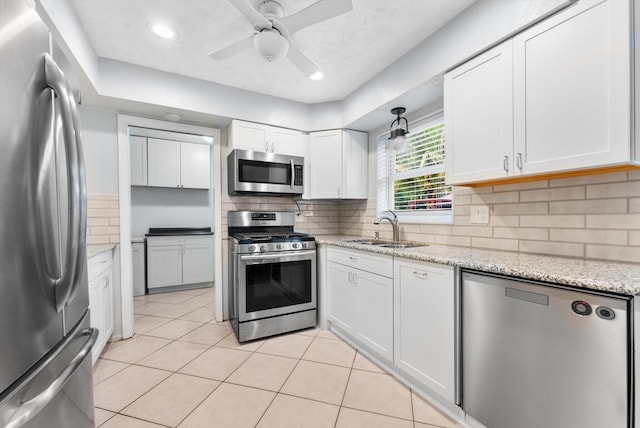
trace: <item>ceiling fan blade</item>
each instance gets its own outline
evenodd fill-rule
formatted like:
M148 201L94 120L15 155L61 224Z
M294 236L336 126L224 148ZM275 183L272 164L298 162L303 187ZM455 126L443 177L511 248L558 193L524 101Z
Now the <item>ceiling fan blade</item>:
M317 73L320 73L320 69L299 50L292 44L290 44L287 54L287 56L292 63L304 73L306 77L310 77Z
M246 17L253 27L254 30L259 31L264 30L262 29L272 28L272 25L270 21L259 13L256 9L252 7L250 3L246 0L227 0L235 7Z
M278 19L288 29L289 36L304 28L351 11L353 8L352 0L321 0L292 15Z
M239 41L219 50L211 52L208 55L210 58L218 60L223 60L228 58L246 49L253 47L253 34L251 36L245 39Z

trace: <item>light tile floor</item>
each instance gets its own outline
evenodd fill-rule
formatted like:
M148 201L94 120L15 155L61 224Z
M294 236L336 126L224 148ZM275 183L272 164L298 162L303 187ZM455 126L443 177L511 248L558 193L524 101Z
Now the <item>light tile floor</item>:
M127 340L108 344L94 369L94 386L97 426L108 428L145 428L164 427L197 428L287 427L304 428L400 427L417 428L460 427L330 332L316 328L239 345L227 321L219 324L214 320L215 300L213 289L209 288L135 297L135 336Z

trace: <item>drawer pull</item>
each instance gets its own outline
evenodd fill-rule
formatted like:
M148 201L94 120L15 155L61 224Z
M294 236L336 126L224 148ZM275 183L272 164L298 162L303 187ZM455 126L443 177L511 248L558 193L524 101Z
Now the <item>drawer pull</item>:
M428 279L428 273L426 272L413 271L413 273L417 278L422 279Z
M359 260L355 257L349 256L349 260L354 261L352 262L356 262Z

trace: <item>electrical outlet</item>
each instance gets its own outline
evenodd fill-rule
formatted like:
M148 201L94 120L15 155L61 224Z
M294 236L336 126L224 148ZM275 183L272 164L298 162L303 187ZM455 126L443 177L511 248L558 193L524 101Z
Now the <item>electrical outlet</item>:
M489 206L471 206L471 211L470 224L489 224Z

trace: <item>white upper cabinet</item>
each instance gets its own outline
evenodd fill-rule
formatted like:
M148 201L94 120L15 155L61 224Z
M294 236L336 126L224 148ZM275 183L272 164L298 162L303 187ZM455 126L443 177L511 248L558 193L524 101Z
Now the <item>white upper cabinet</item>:
M343 168L342 151L342 134L341 130L334 130L330 131L312 132L309 137L309 161L308 165L309 175L308 181L309 187L309 199L338 199L342 197L342 172Z
M446 74L444 83L445 153L446 180L450 183L460 183L506 177L512 169L513 130L512 75L512 43L510 39Z
M148 186L169 187L177 188L180 184L180 142L150 138L148 140Z
M158 187L205 189L210 189L210 146L205 144L199 144L151 138L148 138L147 146L148 170L148 185Z
M300 131L243 121L233 120L229 128L229 143L230 149L241 149L306 157L306 135Z
M357 131L338 129L334 130L315 132L309 133L308 194L303 195L305 199L367 199L368 165L368 134Z
M210 185L210 155L211 153L210 146L202 144L185 143L181 143L180 148L180 180L181 187L199 189L209 189Z
M614 166L632 163L631 138L631 32L630 3L625 0L582 0L451 71L445 75L446 177L451 185Z
M342 135L343 143L342 147L343 159L343 198L352 199L367 199L368 195L368 133L349 130L343 130Z
M516 166L523 175L618 164L630 161L631 121L631 67L629 3L623 0L585 1L579 2L565 13L558 14L514 37L514 150L516 157Z
M134 186L147 186L147 137L131 136L129 138L130 145L131 185Z

